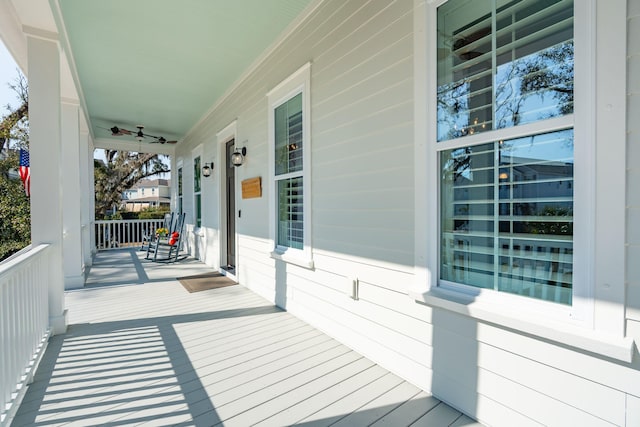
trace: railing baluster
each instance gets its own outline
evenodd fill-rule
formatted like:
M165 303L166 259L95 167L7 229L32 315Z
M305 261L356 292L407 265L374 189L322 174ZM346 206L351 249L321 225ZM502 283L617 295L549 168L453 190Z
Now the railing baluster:
M153 233L158 228L162 227L164 223L164 219L139 219L135 220L105 220L95 221L94 230L96 234L96 246L97 250L105 250L130 247L140 247L144 236Z
M17 403L21 401L27 385L37 369L37 363L46 348L46 341L49 336L48 299L48 267L51 262L49 245L41 245L35 248L31 248L0 264L0 347L3 353L0 363L0 426L9 425L17 409Z

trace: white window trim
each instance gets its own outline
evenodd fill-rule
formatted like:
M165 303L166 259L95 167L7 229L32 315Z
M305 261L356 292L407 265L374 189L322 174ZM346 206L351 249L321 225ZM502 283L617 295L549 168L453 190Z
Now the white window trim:
M193 220L194 230L198 230L203 227L202 222L202 184L203 186L202 175L200 178L200 191L198 192L195 191L195 175L192 175L191 184L192 192ZM192 150L192 168L193 174L199 173L201 175L201 170L195 171L195 159L199 157L200 159L200 168L203 164L203 145L201 144ZM196 196L200 194L200 208L201 206L200 217L201 223L198 227L197 221L197 217ZM184 168L183 170L183 184L184 182ZM184 195L184 188L183 193Z
M172 178L172 182L175 182L175 203L174 210L178 212L180 205L180 199L182 199L182 210L184 210L184 174L183 159L179 158L176 162L175 169L175 173L172 173L173 177ZM180 183L178 179L178 173L179 169L182 169L182 180L183 178L182 187L183 185L182 192L182 196L180 193L180 189L179 187Z
M447 0L414 0L415 149L415 282L407 292L416 301L462 314L476 319L631 363L634 347L633 339L625 337L625 231L626 69L626 9L624 3L606 4L592 0L575 2L575 40L576 57L574 133L575 139L586 143L575 147L575 212L581 212L574 221L574 249L575 257L573 306L569 307L519 296L464 287L465 292L439 286L439 168L436 146L436 110L434 101L436 94L436 66L430 59L435 57L436 8ZM558 118L557 123L561 128L566 118ZM508 132L519 133L521 129L513 128Z
M310 128L311 124L310 115L310 73L311 63L309 62L301 67L286 79L267 93L268 109L268 138L269 184L269 207L270 217L269 233L272 250L270 257L313 270L314 266L312 255L311 234L311 135ZM304 208L303 213L304 228L303 235L303 250L278 246L276 235L277 205L276 200L277 196L275 174L275 117L274 112L277 107L300 93L302 94L303 121L303 204Z

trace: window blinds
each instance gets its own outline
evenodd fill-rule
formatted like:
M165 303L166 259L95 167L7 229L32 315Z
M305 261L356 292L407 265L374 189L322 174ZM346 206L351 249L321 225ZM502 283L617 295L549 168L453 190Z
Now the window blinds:
M506 292L567 304L572 302L573 258L573 190L574 186L573 129L554 131L545 129L544 120L573 113L573 2L569 0L451 0L438 8L438 53L437 130L441 172L440 203L441 250L440 255L440 277L443 281ZM475 138L473 145L460 147L458 138L533 122L539 123L537 134L508 140ZM447 141L456 139L455 148L448 149Z
M302 94L298 94L275 109L275 177L277 184L278 212L277 235L277 245L298 249L303 249L304 240L303 201L303 150L304 146L303 135Z

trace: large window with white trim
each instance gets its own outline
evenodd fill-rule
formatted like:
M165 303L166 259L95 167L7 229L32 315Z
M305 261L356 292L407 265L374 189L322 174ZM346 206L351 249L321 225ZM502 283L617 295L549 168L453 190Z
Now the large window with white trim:
M180 164L177 171L177 212L182 214L183 210L183 169L182 164Z
M275 179L277 187L277 246L299 249L303 249L304 239L304 205L303 195L304 191L303 162L303 156L304 142L302 136L303 123L302 116L302 94L299 93L275 108Z
M439 224L440 231L439 274L440 283L451 287L487 289L568 305L572 305L573 273L574 176L574 33L572 0L450 0L437 7L437 39L436 148L440 171Z
M310 123L309 115L310 105L309 95L310 73L310 64L306 64L279 85L268 93L269 111L269 154L271 182L271 236L274 242L274 249L272 256L308 267L312 266L311 256L310 209Z

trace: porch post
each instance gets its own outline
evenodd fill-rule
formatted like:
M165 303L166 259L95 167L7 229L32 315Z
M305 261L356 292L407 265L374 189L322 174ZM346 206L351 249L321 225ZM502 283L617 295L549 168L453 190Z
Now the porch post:
M67 324L66 313L64 306L64 282L62 250L62 187L61 126L60 75L59 47L54 34L47 37L37 30L27 35L29 99L30 144L31 190L31 220L32 242L34 246L45 243L51 244L49 271L48 277L42 278L48 281L48 291L49 323L53 334L65 333Z
M90 244L89 249L92 257L96 255L97 251L96 235L94 227L95 217L95 171L94 158L95 146L92 138L89 137L90 142L88 156L89 154L89 177L88 181L90 194L90 199L88 204L89 208L88 217L90 221L89 224L90 228L89 232Z
M170 210L177 213L178 209L177 178L177 162L175 152L170 157L170 181L171 185L169 190L170 192Z
M81 173L82 165L80 153L79 102L74 100L62 100L62 160L66 166L62 168L62 184L63 191L62 195L63 217L63 249L65 289L75 289L84 287L82 243L81 200L83 196L81 181Z
M84 271L92 265L92 247L93 249L91 236L93 233L93 206L94 200L93 173L93 149L88 130L81 128L80 137L80 155L81 207L82 237L82 244Z

